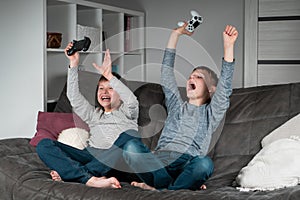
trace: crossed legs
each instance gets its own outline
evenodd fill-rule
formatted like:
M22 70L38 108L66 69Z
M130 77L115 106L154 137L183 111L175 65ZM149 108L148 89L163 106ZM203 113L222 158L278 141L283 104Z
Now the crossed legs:
M213 162L208 156L194 156L172 152L158 152L154 154L139 140L129 140L124 147L123 157L127 163L144 183L132 182L132 185L150 190L157 189L162 189L164 188L172 190L185 189L197 190L202 189L206 189L204 182L210 177L213 172Z

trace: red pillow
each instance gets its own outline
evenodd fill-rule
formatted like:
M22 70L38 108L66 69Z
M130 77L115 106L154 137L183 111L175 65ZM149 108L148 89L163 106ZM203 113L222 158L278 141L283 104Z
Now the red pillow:
M53 140L57 140L58 135L64 130L70 128L78 127L87 130L89 133L89 128L87 124L77 115L74 113L69 113L47 112L43 112L39 111L38 115L37 124L37 131L34 136L31 140L30 143L32 146L36 146L41 139L48 138Z

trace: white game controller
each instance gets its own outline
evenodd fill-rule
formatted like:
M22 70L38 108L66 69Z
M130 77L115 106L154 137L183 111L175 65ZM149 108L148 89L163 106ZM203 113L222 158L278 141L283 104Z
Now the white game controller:
M187 27L186 25L186 30L190 31L188 32L193 32L203 21L202 15L201 17L196 11L192 10L190 11L192 12L190 12L192 16L191 20L189 21ZM184 22L178 22L178 26L180 26L180 27L184 25Z

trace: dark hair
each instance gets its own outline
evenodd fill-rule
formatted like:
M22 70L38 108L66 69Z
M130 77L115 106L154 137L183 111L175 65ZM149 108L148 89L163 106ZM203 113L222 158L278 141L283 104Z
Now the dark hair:
M98 94L97 96L98 92L98 86L99 82L106 81L108 81L107 78L106 78L102 75L101 75L97 84L95 95L95 107L103 110L103 107L99 104L98 99ZM114 72L112 72L112 75L116 77L116 78L120 80L122 78L118 73Z
M116 77L117 79L121 79L121 77L118 73L114 72L112 72L112 75ZM108 81L105 77L101 75L98 82L103 81Z

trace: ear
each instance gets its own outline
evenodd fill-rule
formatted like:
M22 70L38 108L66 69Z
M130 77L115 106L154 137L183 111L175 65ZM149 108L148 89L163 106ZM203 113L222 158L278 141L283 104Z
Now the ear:
M216 90L216 86L211 86L209 90L210 97L211 95L212 97L212 93L213 95Z

